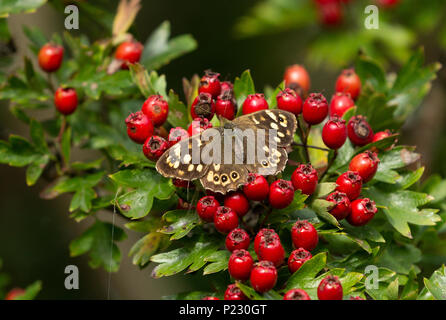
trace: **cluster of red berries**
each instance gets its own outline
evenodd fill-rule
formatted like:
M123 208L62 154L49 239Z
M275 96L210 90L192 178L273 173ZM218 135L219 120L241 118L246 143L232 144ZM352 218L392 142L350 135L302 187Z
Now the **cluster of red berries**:
M38 62L41 69L48 73L52 73L57 71L60 67L62 63L64 54L64 48L58 44L48 43L42 46L38 54ZM59 87L54 94L54 103L57 109L61 114L66 115L70 115L76 110L78 103L77 91L73 88L67 88Z
M38 63L42 70L49 73L56 72L60 67L62 63L64 54L64 48L60 45L52 43L47 43L39 49L38 58ZM78 96L76 90L73 88L69 88L59 87L54 94L54 103L57 110L64 115L69 115L75 112L78 105ZM117 60L122 61L121 68L124 69L128 69L128 64L132 64L139 61L143 50L141 43L134 41L128 41L120 44L116 50L115 57Z
M314 0L319 18L321 23L327 26L336 26L341 24L344 20L344 6L350 2L353 2L353 0ZM376 3L380 6L386 9L392 8L397 6L400 1L398 0L377 0Z

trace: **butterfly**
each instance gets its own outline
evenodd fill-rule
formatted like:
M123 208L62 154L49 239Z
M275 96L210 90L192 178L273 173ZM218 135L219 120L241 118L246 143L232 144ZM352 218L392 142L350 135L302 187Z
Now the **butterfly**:
M205 189L218 193L224 194L237 189L248 182L249 173L256 173L264 175L275 175L284 170L288 157L286 147L292 143L297 124L294 114L283 110L274 109L272 110L263 110L238 117L232 121L222 118L220 126L216 128L209 128L177 143L165 152L158 160L156 164L156 170L165 177L175 178L189 181L199 179Z

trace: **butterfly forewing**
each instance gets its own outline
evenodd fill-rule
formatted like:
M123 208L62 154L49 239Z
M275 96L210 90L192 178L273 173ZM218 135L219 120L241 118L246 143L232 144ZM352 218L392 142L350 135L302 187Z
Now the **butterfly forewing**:
M288 157L285 149L293 140L293 136L297 126L296 117L287 111L277 110L264 110L237 118L231 122L225 122L222 127L208 129L199 134L179 142L164 153L157 162L156 168L163 176L189 180L200 179L204 188L224 194L239 187L247 182L249 172L258 173L264 175L274 175L284 170Z

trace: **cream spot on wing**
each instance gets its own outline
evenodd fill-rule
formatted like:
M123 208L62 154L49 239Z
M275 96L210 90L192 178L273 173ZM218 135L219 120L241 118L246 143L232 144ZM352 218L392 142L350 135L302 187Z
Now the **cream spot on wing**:
M285 135L284 133L279 131L278 134L278 136L282 138L286 136Z
M183 170L179 170L178 173L178 174L182 176L182 174L183 176L185 172Z
M193 163L192 165L191 163L188 167L188 171L191 172L189 171L193 171L194 167Z
M283 127L287 127L287 122L285 119L284 122L280 122L280 125Z
M212 182L213 180L213 171L209 171L208 175L207 176L207 180L208 182Z
M274 139L278 144L281 140L281 139L277 137L274 137Z
M199 164L196 169L198 172L201 172L203 168L204 167L200 164Z
M252 117L252 119L255 124L259 124L260 122L254 117Z
M277 121L277 119L276 115L272 112L268 110L266 111L265 111L267 115L268 115L275 121Z
M271 128L276 129L274 130L278 130L278 125L277 124L273 122L272 124L271 122Z
M183 162L186 164L190 163L191 159L192 159L191 155L187 154L186 154L183 159Z
M260 115L260 119L263 123L263 121L266 121L265 117L261 116Z
M264 145L266 146L263 146L263 150L266 152L269 152L269 150L268 146Z
M220 169L220 164L214 164L214 169L215 171L219 171Z
M177 161L173 164L173 168L176 169L179 167L180 163L181 162Z

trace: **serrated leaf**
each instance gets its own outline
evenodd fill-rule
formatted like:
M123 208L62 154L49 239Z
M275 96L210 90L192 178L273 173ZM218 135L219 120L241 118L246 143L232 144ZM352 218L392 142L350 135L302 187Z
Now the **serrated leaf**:
M282 296L273 290L269 290L268 292L262 293L263 294L257 292L252 288L239 282L235 283L239 289L247 296L249 300L282 300Z
M254 83L249 70L247 70L243 72L241 76L236 78L234 82L234 88L233 88L235 99L236 97L237 104L239 107L237 114L239 117L242 113L242 106L244 101L248 95L256 93L255 92L255 88Z
M170 24L168 21L164 21L158 28L154 30L148 38L145 44L141 59L141 62L148 70L157 69L168 63L172 60L196 49L197 45L195 39L190 35L181 35L171 39L169 39L170 35Z
M100 221L96 221L95 224L86 231L78 238L74 240L70 243L70 256L75 257L89 252L90 261L89 263L92 268L97 268L101 266L108 272L117 272L120 264L121 254L115 242L124 240L127 236L122 229L109 223L105 223Z
M163 216L163 220L170 224L162 227L159 232L172 235L169 240L176 240L180 239L185 236L194 228L199 224L200 220L197 214L194 210L175 210L166 212Z
M311 204L311 208L320 218L337 227L340 227L338 220L332 215L327 211L333 206L333 203L325 200L319 199L315 199Z
M140 239L133 245L129 252L129 256L133 256L132 261L133 264L142 267L146 266L150 262L150 258L157 252L165 236L157 232L151 232Z
M174 127L180 127L187 128L188 124L188 117L186 114L186 109L187 109L183 102L180 101L178 95L175 94L173 90L170 90L168 95L169 111L167 121Z
M424 278L424 283L426 287L426 288L430 293L436 300L446 300L446 270L444 265L442 265L439 269L435 271L429 279Z
M178 273L188 268L188 272L196 271L205 265L206 263L205 259L215 252L220 246L218 242L208 239L210 240L204 240L194 241L180 248L167 252L158 254L151 257L151 261L159 263L154 269L152 273L153 277L157 278L165 276L170 276Z
M217 251L209 256L210 257L205 258L206 262L210 263L205 267L203 271L203 275L205 275L220 272L225 270L228 268L228 264L229 258L231 254L232 253L227 250L219 250L221 251Z
M319 253L308 260L288 279L285 290L286 291L297 288L304 288L307 282L314 279L319 272L325 267L327 258L327 253Z

